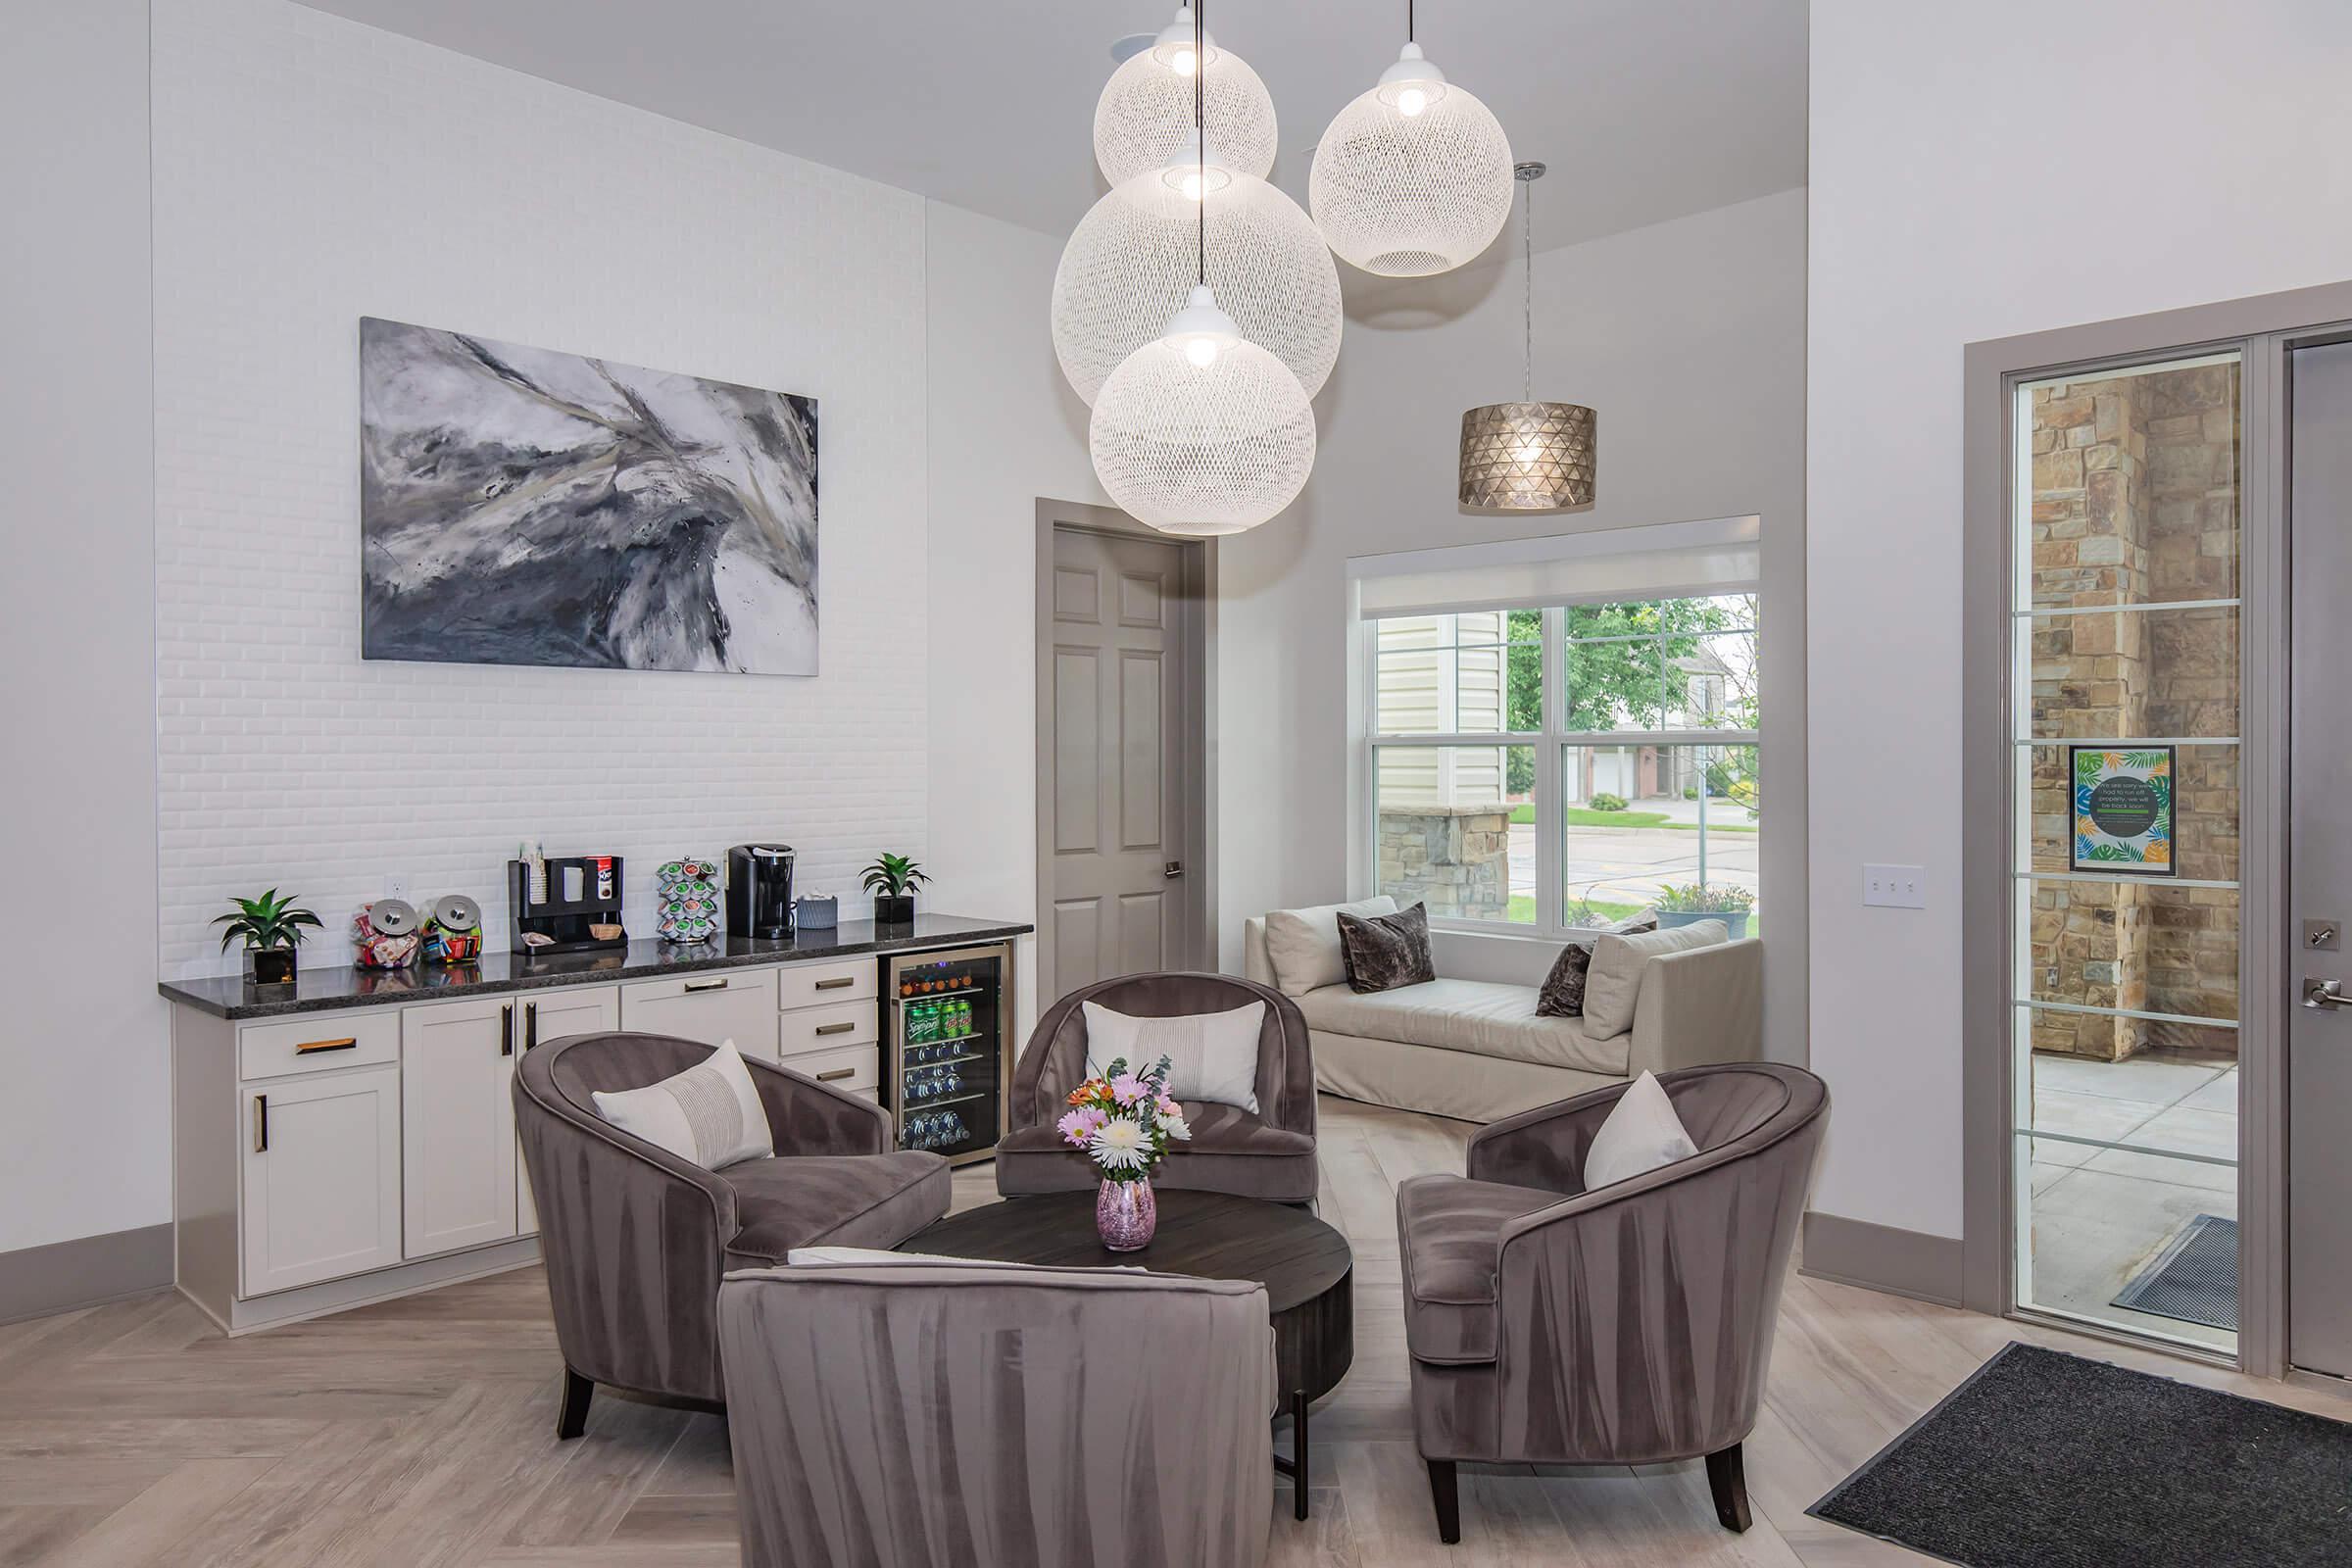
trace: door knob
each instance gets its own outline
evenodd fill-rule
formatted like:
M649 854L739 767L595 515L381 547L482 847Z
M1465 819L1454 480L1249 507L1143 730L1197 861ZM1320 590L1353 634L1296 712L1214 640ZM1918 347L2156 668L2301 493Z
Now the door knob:
M2352 997L2341 990L2342 982L2335 980L2315 980L2307 978L2304 984L2303 1004L2314 1009L2352 1007Z

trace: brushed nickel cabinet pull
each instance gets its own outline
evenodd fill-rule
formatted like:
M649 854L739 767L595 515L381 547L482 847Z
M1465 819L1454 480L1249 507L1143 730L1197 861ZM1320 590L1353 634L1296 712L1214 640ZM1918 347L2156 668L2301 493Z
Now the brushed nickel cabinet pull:
M844 1021L815 1027L813 1033L818 1036L827 1036L849 1032L855 1029L856 1023Z
M266 1095L256 1095L255 1100L255 1116L254 1152L259 1153L266 1152L268 1148L268 1110Z
M357 1036L344 1038L315 1041L296 1044L295 1051L298 1055L318 1053L332 1052L355 1049L359 1043Z
M727 989L730 981L724 977L713 980L684 982L682 990L689 993L703 992Z
M814 981L813 989L818 991L838 989L855 985L856 976L842 976Z
M830 1082L855 1076L856 1069L851 1066L822 1072L816 1075L818 1082Z

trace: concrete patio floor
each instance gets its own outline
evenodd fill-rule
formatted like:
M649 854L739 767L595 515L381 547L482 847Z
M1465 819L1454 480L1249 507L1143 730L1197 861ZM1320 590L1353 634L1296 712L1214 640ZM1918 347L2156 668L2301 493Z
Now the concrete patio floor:
M2130 1152L2036 1138L2032 1156L2033 1261L2025 1304L2073 1314L2130 1330L2233 1349L2234 1334L2111 1305L2126 1284L2199 1213L2237 1218L2236 1167L2167 1157L2174 1152L2236 1159L2238 1073L2234 1059L2154 1051L2116 1063L2041 1053L2033 1055L2034 1130L2132 1145L2162 1153Z

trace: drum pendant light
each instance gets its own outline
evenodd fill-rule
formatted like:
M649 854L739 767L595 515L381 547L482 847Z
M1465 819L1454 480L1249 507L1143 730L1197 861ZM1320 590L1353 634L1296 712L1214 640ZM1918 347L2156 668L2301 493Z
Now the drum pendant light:
M1459 505L1477 511L1557 511L1589 505L1594 497L1596 415L1591 407L1532 400L1532 183L1546 172L1544 163L1518 163L1513 172L1526 193L1527 209L1523 217L1525 277L1523 293L1525 367L1523 401L1472 408L1462 416L1458 479Z
M1097 475L1115 504L1152 528L1178 535L1234 534L1266 521L1296 498L1311 469L1316 445L1313 412L1298 376L1275 355L1244 338L1232 318L1219 308L1207 281L1206 200L1194 205L1196 279L1190 297L1159 337L1134 350L1102 384L1090 423L1090 450ZM1195 72L1195 170L1203 188L1210 180L1199 72ZM1194 0L1195 60L1205 46L1200 18L1205 0Z
M1339 112L1316 148L1310 174L1308 208L1333 252L1361 270L1386 276L1431 275L1461 267L1492 244L1510 215L1513 162L1506 136L1493 113L1426 59L1414 38L1412 0L1407 0L1408 41L1375 87Z

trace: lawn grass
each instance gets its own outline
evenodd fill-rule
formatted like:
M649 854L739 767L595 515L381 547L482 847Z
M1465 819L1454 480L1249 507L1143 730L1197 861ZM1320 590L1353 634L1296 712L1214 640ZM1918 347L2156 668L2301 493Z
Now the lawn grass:
M1602 811L1570 806L1562 810L1565 824L1572 827L1611 827L1632 829L1661 827L1677 831L1698 831L1698 823L1670 820L1666 813L1629 809ZM1534 825L1537 816L1534 803L1521 803L1512 809L1510 820L1513 825ZM1759 831L1755 824L1738 825L1711 821L1706 825L1709 832L1753 834Z
M1610 921L1621 920L1638 912L1646 906L1641 905L1606 902L1595 902L1587 906L1595 916ZM1510 900L1508 917L1511 921L1533 925L1537 918L1536 899L1531 895L1513 895Z

